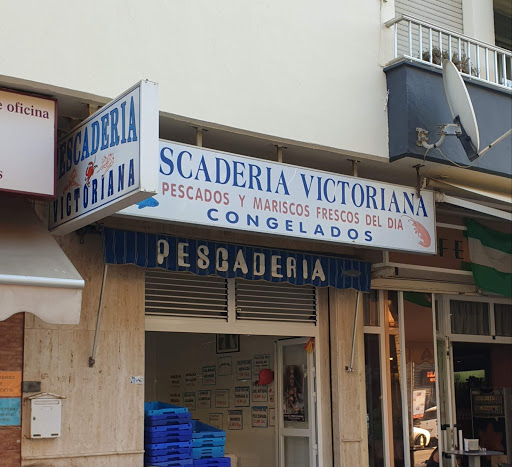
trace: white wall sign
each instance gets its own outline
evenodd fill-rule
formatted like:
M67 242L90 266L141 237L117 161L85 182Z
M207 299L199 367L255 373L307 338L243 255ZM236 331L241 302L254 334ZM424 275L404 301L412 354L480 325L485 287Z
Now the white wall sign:
M251 408L252 424L252 428L268 428L268 411L266 406L254 406Z
M414 390L413 393L413 418L420 418L424 416L425 408L426 390Z
M196 392L185 392L183 395L183 405L189 409L190 410L196 410Z
M241 410L229 410L228 413L228 430L243 430L243 411Z
M249 407L250 405L250 388L251 387L248 386L244 387L235 387L235 407Z
M119 214L165 221L175 221L185 223L342 243L348 244L426 253L436 253L434 192L424 191L417 197L414 188L399 186L224 153L160 140L158 195L124 210Z
M182 394L179 392L173 392L169 394L169 403L171 404L178 405L178 406L182 405Z
M55 145L56 129L56 101L50 98L46 98L0 89L0 191L7 191L18 192L41 196L51 197L55 196L55 177L56 155Z
M255 355L253 358L253 372L255 376L258 376L260 371L263 369L269 369L271 368L270 363L270 355L266 354L267 355Z
M211 408L211 391L209 390L201 390L197 392L197 405L199 409L207 409Z
M185 375L184 382L185 386L190 387L195 387L197 383L197 373L193 372L189 373L186 373Z
M49 219L51 232L59 235L68 233L90 223L103 218L125 207L141 201L153 195L157 189L158 151L158 85L152 82L142 81L100 109L59 141L57 154L57 198L50 203Z
M230 404L229 395L229 389L216 389L215 392L215 407L218 408L229 408Z
M181 375L179 374L174 374L169 376L170 384L172 386L179 387L181 384Z
M210 413L209 416L209 420L208 424L214 427L222 430L223 428L223 413Z
M268 402L268 386L253 385L252 390L252 402Z
M236 363L236 379L239 380L248 380L252 379L252 363L250 359L246 360L238 360Z
M216 366L207 366L202 368L202 384L205 385L215 385L216 383Z

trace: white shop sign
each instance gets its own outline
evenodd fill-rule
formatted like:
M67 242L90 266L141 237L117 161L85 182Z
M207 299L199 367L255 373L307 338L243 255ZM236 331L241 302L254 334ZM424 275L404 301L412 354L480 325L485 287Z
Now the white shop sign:
M157 195L121 211L120 214L141 218L185 223L342 243L348 244L425 253L436 253L434 192L423 190L420 197L416 196L414 188L394 185L230 154L161 140L159 156L159 186Z
M55 145L56 131L56 100L49 98L39 97L7 90L0 90L0 191L7 191L47 197L53 197L55 193L55 177L56 155Z
M57 161L57 198L50 203L50 230L55 234L65 234L105 217L137 202L156 194L158 178L158 123L159 119L158 98L158 84L147 81L141 81L92 115L59 141Z

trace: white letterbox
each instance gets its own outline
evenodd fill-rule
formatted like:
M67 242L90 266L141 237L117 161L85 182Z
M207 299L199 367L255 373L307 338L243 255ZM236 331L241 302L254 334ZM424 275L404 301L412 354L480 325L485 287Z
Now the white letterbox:
M33 439L46 438L56 438L61 436L61 412L63 396L49 393L41 393L25 398L28 400L29 432L29 438Z

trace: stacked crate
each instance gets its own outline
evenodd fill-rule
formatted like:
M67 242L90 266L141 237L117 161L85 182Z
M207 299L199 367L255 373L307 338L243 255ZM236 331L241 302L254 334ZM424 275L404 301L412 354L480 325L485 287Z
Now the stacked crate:
M192 430L191 415L186 408L173 405L161 402L146 402L144 406L145 411L144 442L145 455L144 456L144 462L145 466L165 467L174 467L189 466L193 465L192 457Z
M225 445L226 435L225 431L216 428L195 420L192 423L192 458L194 467L230 467L231 461L229 457L224 457L225 453Z

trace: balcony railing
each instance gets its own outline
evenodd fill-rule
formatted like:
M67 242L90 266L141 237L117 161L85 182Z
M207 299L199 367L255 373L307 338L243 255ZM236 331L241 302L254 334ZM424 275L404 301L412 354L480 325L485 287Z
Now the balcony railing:
M450 59L457 67L462 74L473 79L493 84L506 89L512 88L512 52L437 26L410 16L400 15L385 23L386 27L394 29L394 62L404 58L441 68L443 59Z

